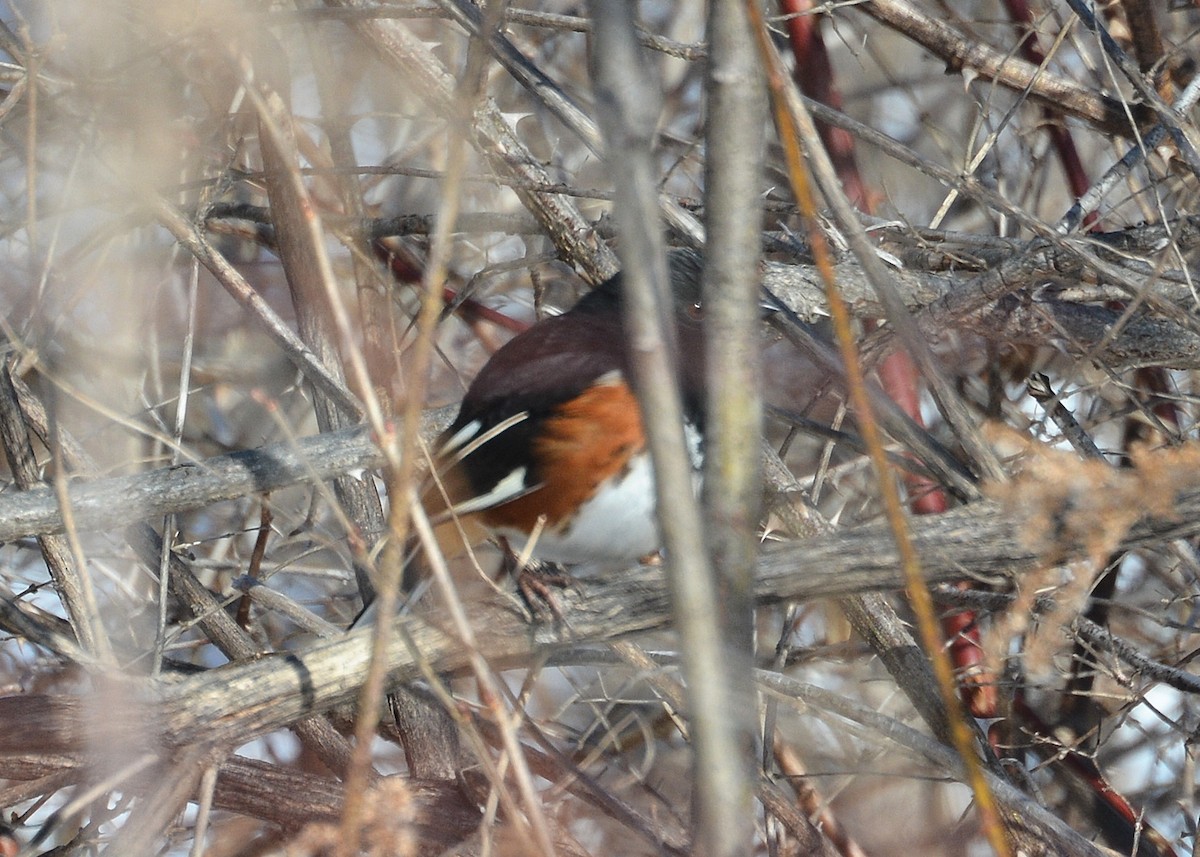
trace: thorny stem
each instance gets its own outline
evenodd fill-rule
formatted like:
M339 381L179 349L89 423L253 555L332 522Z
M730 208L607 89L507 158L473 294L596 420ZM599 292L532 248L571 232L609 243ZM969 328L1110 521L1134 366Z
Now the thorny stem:
M873 418L863 371L857 356L850 314L837 287L831 254L823 232L819 229L814 195L801 147L797 118L789 112L783 91L787 82L758 5L751 0L746 4L756 28L771 93L777 128L786 159L792 191L809 227L810 245L824 284L832 320L847 373L848 389L878 481L881 496L906 578L906 590L947 711L951 738L966 770L966 779L974 794L984 832L998 857L1008 857L1012 854L995 799L989 788L957 695L952 668L938 629L935 610L908 528L900 495L887 461L879 426Z

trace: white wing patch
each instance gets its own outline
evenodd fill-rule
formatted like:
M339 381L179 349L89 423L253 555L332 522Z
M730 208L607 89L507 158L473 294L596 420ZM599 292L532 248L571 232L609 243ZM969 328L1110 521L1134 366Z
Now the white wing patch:
M539 485L526 485L527 468L522 466L513 470L497 483L486 493L472 497L454 506L451 511L455 514L463 515L487 509L515 499L536 490Z
M523 411L511 416L484 432L480 433L481 420L474 420L466 424L441 444L436 453L438 460L435 465L441 470L458 463L503 432L528 419L530 415L528 411ZM524 466L514 469L484 494L471 497L453 506L438 516L438 522L455 515L464 515L487 509L518 498L537 489L540 484L526 484L528 469Z
M453 462L461 461L485 443L512 427L528 419L531 415L527 410L515 414L502 421L487 431L477 435L482 424L479 420L471 421L443 443L436 452L440 456L453 456Z
M461 446L469 442L479 430L482 424L479 420L475 420L466 424L457 432L443 443L437 451L439 455L451 453L455 451Z
M613 369L597 377L589 386L617 386L624 383L623 375L619 369Z

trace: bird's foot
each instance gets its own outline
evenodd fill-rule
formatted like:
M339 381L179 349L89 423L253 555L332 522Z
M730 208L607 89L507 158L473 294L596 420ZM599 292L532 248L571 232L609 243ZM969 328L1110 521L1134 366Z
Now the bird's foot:
M562 622L564 618L560 601L554 590L566 589L576 581L560 564L532 559L521 565L517 556L511 550L505 550L501 570L501 576L507 574L513 577L520 598L535 621L548 615L556 622Z

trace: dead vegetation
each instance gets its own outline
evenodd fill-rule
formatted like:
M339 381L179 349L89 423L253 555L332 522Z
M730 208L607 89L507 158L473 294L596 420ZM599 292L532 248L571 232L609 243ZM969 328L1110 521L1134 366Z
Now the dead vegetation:
M820 247L794 191L796 152L764 111L765 167L746 199L705 197L713 175L753 159L738 128L710 127L713 52L703 3L663 0L638 5L638 43L652 74L588 53L619 4L416 2L252 3L33 0L3 4L0 20L2 215L0 433L7 465L0 501L0 852L69 854L976 854L1000 831L1014 854L1197 854L1196 673L1200 468L1192 384L1200 367L1197 294L1196 8L1121 0L1088 17L1087 3L909 0L768 6L772 39L810 102L778 100L811 164L833 279L847 303L922 574L935 593L983 771L972 795L908 600L898 550L828 324ZM714 389L753 416L755 389L765 395L764 443L740 439L752 491L706 497L708 542L693 532L692 547L731 576L754 569L753 619L724 588L712 615L688 613L660 566L587 574L561 595L562 621L531 620L505 580L493 583L494 549L458 559L384 639L344 631L370 592L391 598L403 543L423 522L407 514L423 453L482 361L513 331L629 263L641 203L674 246L721 245L738 224L761 223L762 281L791 313L776 311L745 363L717 363ZM744 659L740 676L696 659L691 627L721 627ZM637 110L652 107L653 176L638 176ZM698 752L715 720L746 741L727 759ZM625 106L594 97L593 81L612 81ZM692 812L716 792L728 817ZM993 823L974 810L989 794L998 809ZM633 142L605 161L623 130ZM803 133L806 108L821 138Z

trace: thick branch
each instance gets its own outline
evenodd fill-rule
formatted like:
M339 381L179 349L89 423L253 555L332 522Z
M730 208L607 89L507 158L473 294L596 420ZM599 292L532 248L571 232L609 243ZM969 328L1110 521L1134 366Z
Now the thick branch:
M1054 108L1087 120L1106 132L1129 136L1131 131L1126 110L1119 100L1099 93L1039 67L1008 52L991 47L956 30L944 21L929 15L904 0L875 0L854 7L918 43L946 62L949 71L958 72L967 69L1018 93L1028 92L1030 97ZM1148 111L1135 109L1134 118L1145 118Z

